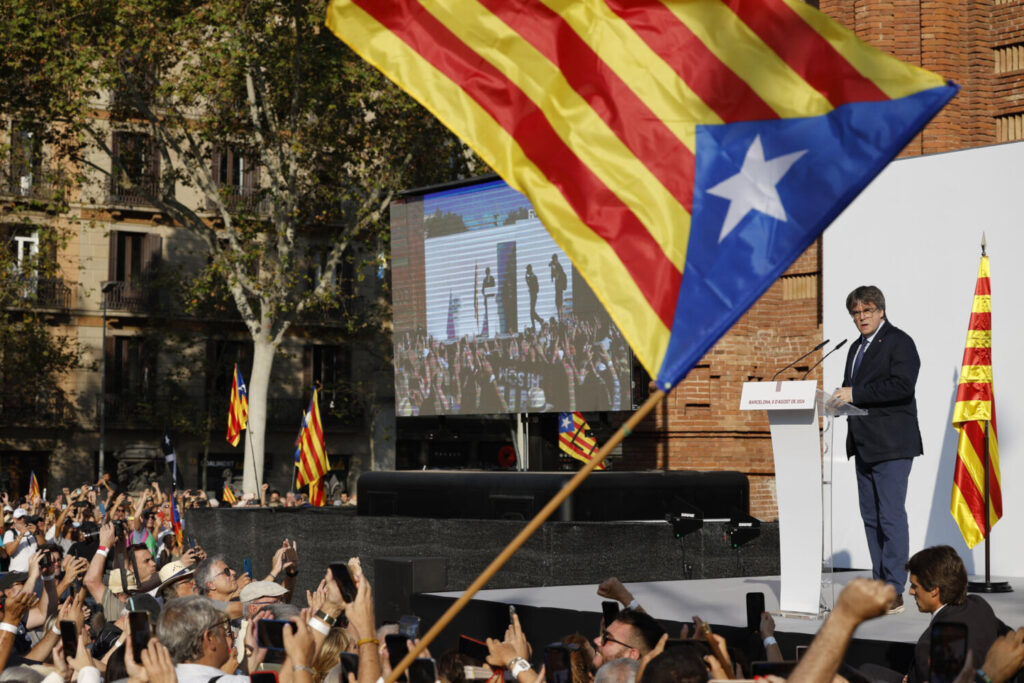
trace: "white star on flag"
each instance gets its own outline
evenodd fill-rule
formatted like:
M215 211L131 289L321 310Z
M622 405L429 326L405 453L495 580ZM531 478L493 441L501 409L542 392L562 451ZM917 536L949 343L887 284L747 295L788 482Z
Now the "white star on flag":
M570 427L572 423L571 419L567 416L563 419L563 431L567 431Z
M737 174L708 189L708 193L729 200L730 205L719 236L719 244L752 209L782 221L786 221L786 213L775 187L797 160L808 151L803 150L777 157L769 161L765 161L762 143L758 134L748 150L741 169Z

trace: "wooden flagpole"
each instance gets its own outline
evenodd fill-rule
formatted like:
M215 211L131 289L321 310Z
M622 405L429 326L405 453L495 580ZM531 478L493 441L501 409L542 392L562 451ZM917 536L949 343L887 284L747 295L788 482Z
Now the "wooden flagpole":
M388 677L386 683L393 683L429 645L487 582L493 577L548 518L579 486L618 444L662 401L666 393L657 389L634 414L624 423L598 452L534 517L473 582L397 665Z

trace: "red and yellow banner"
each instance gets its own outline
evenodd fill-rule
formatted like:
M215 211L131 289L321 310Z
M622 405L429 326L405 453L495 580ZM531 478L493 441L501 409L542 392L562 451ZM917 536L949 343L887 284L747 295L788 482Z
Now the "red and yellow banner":
M661 390L670 389L958 90L940 76L902 62L861 42L856 36L800 0L330 0L326 24L341 40L410 94L467 143L514 188L528 196L541 220L597 295Z
M994 399L991 348L991 294L988 256L982 256L973 301L952 423L959 435L951 503L951 513L958 525L968 546L972 548L985 538L984 469L985 445L985 427L989 427L988 448L990 463L989 492L989 525L994 525L1002 516L1001 484Z
M326 453L322 423L318 403L318 391L314 388L309 408L304 414L302 427L296 445L295 458L297 470L296 489L309 484L310 501L316 506L324 505L323 478L331 467Z

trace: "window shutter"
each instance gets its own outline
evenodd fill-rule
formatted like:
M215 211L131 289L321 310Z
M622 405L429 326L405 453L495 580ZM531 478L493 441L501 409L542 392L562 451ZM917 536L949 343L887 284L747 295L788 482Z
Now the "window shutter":
M118 247L119 239L119 231L113 230L109 231L108 280L113 281L118 280L118 265L120 256Z
M162 247L162 239L160 235L148 233L142 237L142 277L149 277L153 276L160 262Z

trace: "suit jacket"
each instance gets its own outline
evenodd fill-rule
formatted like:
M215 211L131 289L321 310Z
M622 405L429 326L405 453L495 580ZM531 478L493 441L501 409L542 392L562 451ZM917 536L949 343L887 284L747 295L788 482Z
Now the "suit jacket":
M908 675L909 682L914 683L918 681L925 682L929 680L930 646L931 626L940 623L964 623L967 628L968 649L973 653L976 666L980 667L988 650L996 638L1008 631L1009 627L996 617L990 605L982 597L971 594L962 605L946 605L935 615L915 647L914 663Z
M920 366L920 360L911 336L891 325L887 319L878 330L874 340L868 345L855 378L851 381L850 375L854 359L864 339L859 339L849 350L842 386L852 386L853 404L869 411L868 416L848 417L847 450L848 457L856 456L865 462L872 463L919 456L923 449L917 418L915 386Z

